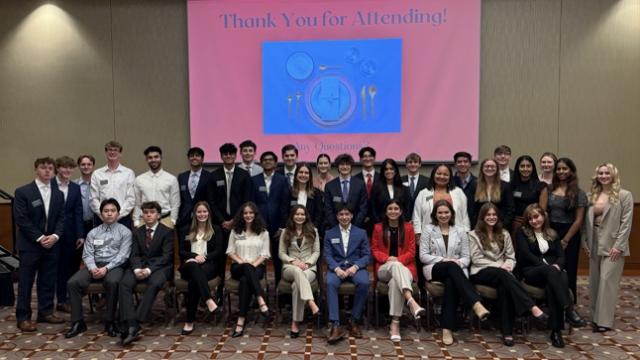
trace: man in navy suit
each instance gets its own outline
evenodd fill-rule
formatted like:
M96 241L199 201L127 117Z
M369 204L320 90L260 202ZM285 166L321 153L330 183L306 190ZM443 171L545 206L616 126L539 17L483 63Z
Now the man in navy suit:
M403 185L407 187L411 199L409 209L404 209L409 214L413 214L414 207L416 198L420 191L427 187L429 177L420 174L421 158L419 154L415 153L409 153L405 159L405 166L409 174L401 177Z
M179 242L185 239L191 225L193 208L195 204L201 201L207 201L207 185L211 174L203 168L204 156L204 150L198 147L193 147L188 150L187 155L191 169L178 175L178 180L180 192L180 205L177 224L176 225Z
M18 297L16 307L16 314L17 326L22 332L37 332L36 324L31 321L31 296L33 284L37 274L38 317L36 321L50 323L63 323L64 319L55 316L53 302L57 276L58 260L60 247L58 243L62 235L64 227L64 194L51 184L55 165L53 159L47 157L36 159L34 164L36 177L35 181L16 189L13 207L13 216L18 227L17 238L17 248L19 252L20 259L18 289Z
M467 201L472 201L475 195L470 193L471 189L475 189L474 185L477 179L471 172L470 170L472 159L472 157L470 153L463 151L461 151L454 154L454 162L456 170L456 174L454 176L454 184L458 187L462 189L467 197Z
M362 334L357 323L362 319L362 314L368 297L369 281L369 275L367 267L371 260L371 250L366 232L362 229L352 225L353 213L348 205L340 205L337 209L337 219L340 224L326 231L324 242L324 254L327 265L326 283L327 287L327 298L329 309L329 320L332 324L328 340L329 344L334 344L341 340L344 334L340 326L338 289L343 282L349 281L355 284L356 289L351 316L351 320L349 329L350 335L356 338L361 338Z
M275 168L277 163L277 155L271 151L263 152L260 158L260 163L264 173L252 177L253 191L253 198L262 216L266 223L271 239L271 252L273 261L275 280L277 285L281 277L281 271L282 263L278 255L279 240L280 230L284 228L286 224L289 207L290 189L287 179L284 175L275 172Z
M351 176L351 170L355 160L348 154L341 154L336 157L335 163L340 175L326 184L325 189L325 218L331 227L337 226L337 206L345 203L349 205L352 210L353 218L353 224L361 228L367 215L367 194L365 189L365 185L360 179Z
M276 171L277 172L283 175L287 178L290 187L293 187L294 178L297 167L298 150L296 146L292 144L287 144L282 147L281 152L283 162L283 166Z
M56 159L56 170L57 176L51 180L52 186L57 188L63 193L65 200L64 210L65 218L64 230L62 236L59 241L60 252L56 291L57 303L56 310L61 312L70 313L71 309L67 301L67 282L74 273L79 269L81 261L84 238L83 206L80 186L71 180L71 175L76 167L75 161L67 155Z

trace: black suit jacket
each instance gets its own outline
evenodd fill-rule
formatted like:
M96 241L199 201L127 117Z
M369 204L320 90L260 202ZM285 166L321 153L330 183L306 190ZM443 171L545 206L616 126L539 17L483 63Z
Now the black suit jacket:
M216 262L225 262L225 253L226 249L223 244L222 229L217 225L213 225L214 235L207 243L207 254L205 263L215 264ZM195 253L191 252L191 241L185 239L181 239L180 244L180 259L183 264L189 259L197 257Z
M463 186L461 178L456 174L453 179L455 185L463 190L467 198L468 202L473 200L475 193L475 186L477 179L477 177L471 173L470 175L470 179L466 186ZM470 192L473 187L473 193Z
M208 183L207 194L207 200L215 216L215 223L220 224L224 221L231 220L234 216L242 204L252 199L252 190L251 179L247 171L235 165L230 192L230 208L231 212L227 214L226 207L226 195L227 181L224 167L221 167L211 173L210 179Z
M186 171L178 175L178 180L180 192L180 200L181 200L177 222L176 226L178 227L191 225L193 208L197 202L203 201L207 201L207 186L210 176L210 172L202 169L198 184L193 199L191 196L189 189L189 182L191 171ZM215 217L215 213L211 216Z
M356 177L351 177L348 198L346 203L353 209L353 217L352 224L359 227L362 227L368 211L368 203L365 185L361 180ZM338 225L336 207L337 205L343 203L342 196L342 189L341 178L337 177L329 182L325 185L325 219L330 228Z
M410 219L413 213L416 198L420 191L426 188L428 184L429 177L419 174L416 182L415 189L413 196L410 195L409 187L410 183L409 176L407 175L401 177L402 182L406 185L407 193L409 194L410 200L409 205L407 211Z
M516 235L517 250L517 266L521 268L521 271L525 272L529 268L544 265L543 259L546 260L546 264L550 265L557 264L563 270L565 259L563 250L559 238L549 242L549 250L544 254L542 254L537 241L529 242L527 237L522 230L519 230Z
M500 190L501 188L501 198L499 203L493 202L498 208L500 212L499 217L500 220L507 231L511 231L511 227L514 216L515 207L513 197L509 183L501 181ZM468 212L471 228L475 228L477 222L480 209L485 202L476 201L474 200L477 184L475 181L472 186L469 186L469 193L472 198L468 198Z
M17 189L16 188L13 206L13 216L18 227L17 236L17 247L18 251L32 251L39 252L58 248L58 242L50 249L46 249L35 241L43 235L50 235L54 234L61 238L63 237L65 217L64 210L64 194L55 186L51 186L51 190L49 213L46 217L44 203L35 181L32 182Z
M79 185L73 182L69 182L67 196L64 207L65 219L64 224L63 237L59 240L66 244L72 243L75 249L75 241L80 238L84 238L85 234L83 218L83 210L81 190ZM52 186L58 187L57 180L55 176L51 181Z
M288 203L290 196L290 189L287 178L283 175L275 172L273 173L268 196L263 173L252 177L253 193L253 198L259 210L261 215L266 222L269 233L273 236L279 228L284 228L286 224L289 208Z
M306 209L315 227L321 232L324 230L324 193L317 188L313 188L313 198L307 197ZM288 209L293 206L297 204L297 198L293 197L293 192L290 196Z
M141 226L133 231L133 235L130 259L130 265L131 269L140 269L149 268L152 273L158 271L165 271L169 279L173 270L174 248L173 239L174 241L174 232L163 224L159 223L155 231L149 248L145 246L146 238L146 225Z
M387 186L381 183L373 188L371 197L372 219L374 223L378 223L382 221L385 213L385 206L391 199ZM406 221L410 221L413 213L408 211L411 203L411 198L409 194L409 189L403 186L402 187L394 189L394 199L398 200L402 205L403 217Z

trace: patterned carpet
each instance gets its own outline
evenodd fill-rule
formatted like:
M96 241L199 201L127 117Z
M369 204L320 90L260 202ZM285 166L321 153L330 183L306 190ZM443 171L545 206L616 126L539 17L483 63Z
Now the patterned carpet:
M184 312L180 313L177 325L168 324L162 301L156 302L153 324L145 326L143 337L132 346L124 348L118 344L117 339L106 336L97 314L89 314L86 319L90 329L80 336L66 340L63 335L70 324L53 325L40 323L38 333L31 335L21 334L15 327L14 308L0 308L0 360L11 359L267 359L373 359L381 358L418 359L640 359L640 277L624 277L622 286L614 331L603 334L592 333L590 328L574 329L572 334L564 336L567 346L563 349L552 348L548 340L548 332L534 329L525 335L516 334L516 346L509 348L502 345L496 330L489 328L475 333L466 328L456 333L457 343L446 348L439 339L439 332L422 331L418 333L410 324L403 325L403 341L396 345L388 340L387 328L364 330L364 339L358 340L350 338L336 345L327 345L325 338L326 329L317 329L306 325L304 335L297 339L291 339L288 335L288 325L273 323L267 326L261 323L248 326L244 337L233 339L229 336L233 329L233 317L223 324L197 322L195 332L189 336L180 336ZM586 278L582 277L580 281L579 312L589 320Z

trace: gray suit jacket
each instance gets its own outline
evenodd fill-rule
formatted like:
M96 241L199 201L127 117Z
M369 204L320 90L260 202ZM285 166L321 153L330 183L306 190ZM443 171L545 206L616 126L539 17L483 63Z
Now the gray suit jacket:
M448 245L445 250L444 239L441 230L438 225L429 224L421 235L420 242L420 260L424 265L423 270L425 277L429 282L432 278L432 269L434 265L440 262L445 258L456 259L460 260L462 264L461 267L466 276L468 276L468 267L470 262L469 243L468 235L462 227L456 226L450 227Z
M302 261L310 266L309 269L316 271L316 264L320 254L320 238L316 229L315 235L315 239L304 239L300 248L296 241L292 241L289 247L287 249L284 238L285 231L282 231L279 242L279 257L283 263L283 267L288 266L291 261L296 260ZM313 240L313 243L312 243L308 240Z
M629 239L633 215L633 196L628 190L621 189L619 195L619 200L615 203L607 203L604 210L602 223L599 228L600 233L604 234L597 244L594 244L595 239L593 238L594 228L594 218L593 207L589 206L583 223L582 240L583 245L592 253L602 256L608 256L611 248L615 248L621 250L623 256L630 256Z

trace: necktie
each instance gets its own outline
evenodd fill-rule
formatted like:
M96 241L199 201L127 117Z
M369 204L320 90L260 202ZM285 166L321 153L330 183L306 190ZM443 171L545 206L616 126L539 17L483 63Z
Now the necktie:
M410 193L413 198L415 191L415 177L412 176L410 179Z
M291 186L293 186L293 174L294 176L293 172L288 172L287 175L290 187Z
M371 195L372 187L373 185L372 180L372 176L369 172L369 174L367 174L367 180L366 184L367 194L369 198Z
M146 231L145 246L147 249L150 248L152 240L152 236L153 230L152 228L147 228Z
M197 175L196 173L192 173L190 178L189 185L189 191L191 198L194 198L196 190L198 183Z
M345 202L346 203L348 198L349 192L349 181L347 180L343 180L342 183L342 194L343 202Z
M233 173L232 171L228 171L226 172L227 176L227 182L226 193L227 197L226 202L226 210L227 214L232 215L231 213L230 204L230 192L232 179Z
M250 176L252 176L252 165L247 165L247 170Z

